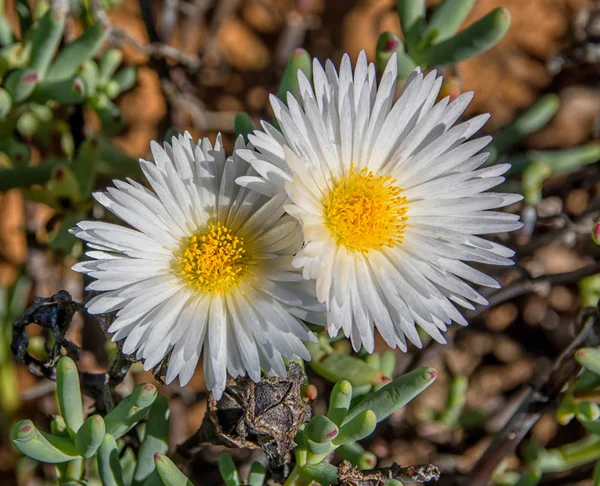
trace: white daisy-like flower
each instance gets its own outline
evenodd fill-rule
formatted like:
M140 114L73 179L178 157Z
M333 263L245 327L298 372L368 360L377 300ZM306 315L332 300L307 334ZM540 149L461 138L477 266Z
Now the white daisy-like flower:
M99 221L82 221L71 232L88 243L90 261L76 264L73 268L96 279L86 289L103 292L86 303L91 315L117 311L116 318L109 328L113 341L124 339L122 351L144 361L145 370L152 369L168 356L167 384L177 378L183 386L191 379L202 351L206 384L218 400L225 387L227 370L233 377L247 374L254 381L259 381L262 367L269 374L286 375L283 358L301 358L309 361L310 355L302 342L316 339L300 319L317 322L323 306L316 301L313 288L292 265L292 259L303 243L300 223L284 212L285 194L269 198L235 184L235 179L254 170L236 155L226 158L219 136L214 148L207 138L195 145L187 132L162 148L153 141L151 145L154 162L140 160L141 168L153 191L132 180L114 181L115 187L94 195L97 201L134 229ZM241 137L236 143L236 151L244 147Z
M305 244L294 260L306 279L316 279L317 298L328 306L328 331L333 337L341 328L357 350L362 345L370 352L374 347L374 326L389 345L406 350L406 338L421 347L417 324L438 342L445 343L442 333L450 323L468 324L454 304L473 310L472 303L487 304L486 300L466 282L498 288L496 280L464 263L469 262L511 266L511 250L475 235L512 231L522 227L517 215L488 210L519 202L521 195L484 192L501 183L509 164L481 168L490 154L479 152L492 140L488 136L469 140L485 123L490 115L481 115L454 126L474 95L467 92L450 103L448 97L436 103L442 80L434 70L426 76L418 70L412 73L394 104L397 71L395 55L389 62L378 87L375 69L362 51L353 74L349 57L343 57L339 75L330 60L324 67L315 59L312 83L299 71L299 99L288 93L287 106L275 97L270 100L281 131L266 123L249 138L256 151L244 150L239 154L253 166L259 175L240 176L237 183L270 196L287 192L291 201L285 209L303 224Z

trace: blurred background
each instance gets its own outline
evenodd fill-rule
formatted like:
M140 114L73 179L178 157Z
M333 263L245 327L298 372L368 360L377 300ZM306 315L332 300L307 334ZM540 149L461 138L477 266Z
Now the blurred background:
M82 247L65 231L83 218L111 218L92 202L90 191L106 187L113 178L132 177L140 181L137 158L150 158L149 141L163 141L186 129L196 138L222 133L228 152L235 141L234 122L237 112L247 112L255 122L272 117L267 96L276 91L290 56L300 46L322 61L330 57L337 66L346 51L354 61L362 48L374 62L376 41L384 30L401 34L394 0L71 0L62 41L65 45L80 36L89 17L110 23L110 31L99 37L99 81L82 93L48 93L37 101L0 107L0 166L14 171L0 173L0 485L51 485L52 472L19 455L8 440L13 422L26 416L42 427L56 410L52 381L36 377L13 360L10 352L11 324L37 296L49 296L64 288L78 301L84 301L84 278L69 269L82 256ZM427 463L437 464L447 485L470 470L505 422L506 413L527 384L545 374L576 333L580 309L597 301L599 252L589 235L600 213L600 167L595 163L600 129L600 2L592 0L477 0L465 26L497 7L508 7L513 21L507 34L494 48L475 58L445 68L445 93L453 96L473 89L476 94L467 114L492 113L485 132L507 136L501 156L526 168L539 152L574 158L573 162L540 177L522 170L514 174L507 190L530 191L530 197L508 211L524 213L527 225L521 233L502 242L517 250L515 268L493 270L509 293L494 297L490 310L479 309L468 315L472 326L449 333L449 346L432 345L396 357L399 372L421 365L433 366L441 373L434 385L369 439L366 445L384 466L394 461L404 465ZM200 426L206 408L204 382L200 368L188 387L159 387L171 404L171 445L181 443ZM85 372L103 372L115 350L94 318L75 316L68 338L84 348L78 366ZM547 450L578 440L584 433L578 422L563 428L551 409L543 413L526 439ZM4 0L2 35L9 29L16 40L28 28L26 10L34 13L48 3ZM591 484L593 460L600 458L600 450L593 450L587 461L574 462L566 471L550 471L542 484ZM206 448L191 466L198 484L220 484L216 470L217 448ZM32 324L27 330L31 338L30 351L43 359L46 330ZM126 395L136 383L155 380L136 365L117 391ZM436 420L447 405L449 391L465 398L454 420ZM549 113L531 129L514 123L532 107ZM502 465L507 471L518 469L525 457L519 451L509 454ZM0 61L12 62L11 39L4 38ZM237 449L231 454L243 463L257 454ZM327 383L312 375L311 380L325 397ZM583 147L589 152L586 158L564 151ZM90 174L77 163L94 159ZM67 160L75 169L62 170ZM325 407L318 398L314 408Z

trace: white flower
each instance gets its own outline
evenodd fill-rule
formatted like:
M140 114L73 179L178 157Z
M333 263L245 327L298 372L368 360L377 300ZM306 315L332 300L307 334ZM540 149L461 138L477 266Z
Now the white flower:
M73 268L96 279L86 289L103 292L87 302L88 311L93 314L119 311L109 330L114 341L124 339L123 352L144 360L145 369L152 369L168 356L167 384L178 376L182 386L189 382L203 351L206 383L218 400L225 386L227 370L233 377L247 374L254 382L260 379L261 367L271 374L285 375L286 369L282 357L311 359L302 341L315 338L299 319L318 321L320 305L314 296L314 290L292 266L292 260L302 244L302 231L297 221L284 213L285 194L269 198L235 185L235 179L254 170L235 155L226 159L219 136L214 149L206 138L196 146L188 133L162 148L154 141L151 145L154 162L140 161L142 170L153 191L133 181L114 181L115 187L94 195L99 202L135 229L103 222L83 221L72 232L94 250L86 254L95 260L76 264ZM240 137L235 149L245 147Z
M316 59L313 64L313 84L299 71L299 100L288 93L287 106L273 96L271 102L282 133L266 123L249 138L257 151L243 150L239 154L255 168L259 175L239 177L238 183L267 195L287 193L292 202L285 209L303 224L305 244L294 260L306 279L316 279L317 297L328 306L328 331L333 337L341 328L356 348L374 349L374 325L388 344L406 350L406 338L421 347L417 324L440 343L446 342L442 334L450 323L468 324L454 304L473 310L472 302L486 305L487 301L464 281L497 288L497 281L463 262L511 265L512 250L474 235L513 231L522 226L517 215L491 211L522 199L520 195L484 192L501 183L509 164L481 168L489 154L477 153L491 141L491 136L467 141L483 126L489 116L484 114L454 126L474 95L466 92L450 104L448 97L436 103L442 80L434 71L425 76L418 70L411 74L397 102L393 102L396 86L396 58L391 59L377 88L375 68L361 52L353 75L348 55L342 59L339 76L330 60L323 69Z

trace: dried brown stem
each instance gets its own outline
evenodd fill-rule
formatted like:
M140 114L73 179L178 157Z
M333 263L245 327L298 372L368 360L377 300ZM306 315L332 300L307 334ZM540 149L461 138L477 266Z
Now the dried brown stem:
M470 320L477 317L490 308L496 306L520 296L534 292L540 285L565 285L575 283L583 278L600 272L600 260L593 264L570 272L545 275L534 278L520 280L513 284L500 290L488 297L489 307L480 307L472 311L465 313L465 319Z
M581 372L581 366L574 360L574 351L579 348L591 345L597 345L599 340L596 328L598 319L598 308L582 313L579 320L580 330L571 342L556 360L548 373L529 385L529 392L525 394L522 402L503 429L495 439L474 467L467 481L467 486L484 486L490 483L493 472L501 461L507 456L514 453L518 445L539 419L542 410L557 400L565 384L576 377Z

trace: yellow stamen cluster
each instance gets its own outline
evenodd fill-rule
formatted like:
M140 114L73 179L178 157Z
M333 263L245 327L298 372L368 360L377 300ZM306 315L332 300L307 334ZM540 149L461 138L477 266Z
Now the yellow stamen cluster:
M211 224L201 236L195 236L189 237L178 261L181 275L187 280L188 284L203 292L220 293L226 293L238 284L247 264L243 239L232 234L228 228L219 224L215 225Z
M357 172L352 164L349 172L335 183L333 188L323 201L326 224L335 236L339 244L344 245L347 249L364 253L384 247L392 247L402 242L406 222L408 218L406 214L408 210L407 199L401 195L402 189L396 185L397 181L390 176L376 176L366 168Z

